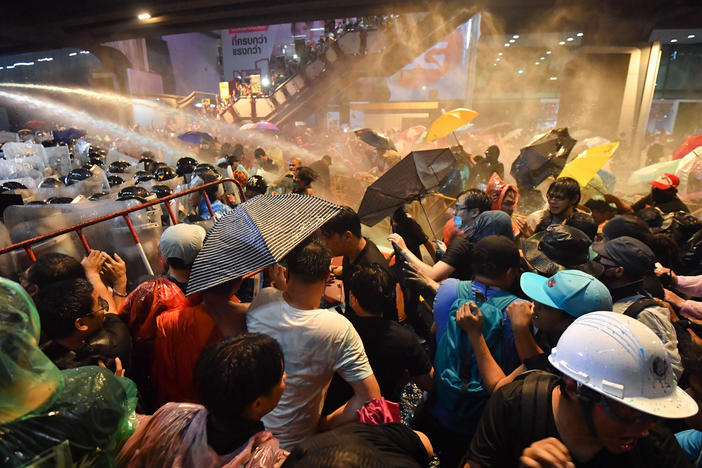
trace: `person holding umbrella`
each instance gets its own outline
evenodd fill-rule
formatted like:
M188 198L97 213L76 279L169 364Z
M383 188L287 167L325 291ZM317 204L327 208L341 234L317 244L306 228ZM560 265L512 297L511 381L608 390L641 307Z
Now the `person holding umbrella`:
M568 177L561 177L552 182L547 191L547 196L548 206L541 210L536 211L527 216L526 225L526 234L528 235L545 230L549 226L555 224L562 224L575 210L579 203L581 198L580 185L575 179Z

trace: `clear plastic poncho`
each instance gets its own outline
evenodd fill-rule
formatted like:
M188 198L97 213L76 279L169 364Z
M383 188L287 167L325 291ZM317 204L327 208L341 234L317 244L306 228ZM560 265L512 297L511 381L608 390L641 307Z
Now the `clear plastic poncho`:
M0 466L23 466L68 440L72 461L83 466L111 466L118 442L127 438L134 429L136 397L136 386L128 379L114 376L109 370L94 366L90 366L61 371L41 352L37 345L40 332L40 322L35 306L20 285L0 277Z

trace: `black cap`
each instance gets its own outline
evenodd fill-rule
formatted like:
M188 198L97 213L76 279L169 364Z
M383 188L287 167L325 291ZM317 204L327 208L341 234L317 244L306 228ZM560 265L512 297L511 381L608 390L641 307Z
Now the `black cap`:
M609 240L624 236L639 238L643 232L650 233L650 229L647 223L641 219L633 215L617 215L606 223L602 230L605 238Z
M550 276L564 269L578 269L597 277L602 273L602 267L590 261L590 253L589 248L592 242L588 236L579 229L565 225L552 225L542 232L526 241L524 247L524 253L527 260L540 274Z
M655 264L655 256L652 250L644 243L632 237L627 236L623 236L604 242L593 244L593 250L598 254L610 260L625 269L629 276L639 278L653 272Z

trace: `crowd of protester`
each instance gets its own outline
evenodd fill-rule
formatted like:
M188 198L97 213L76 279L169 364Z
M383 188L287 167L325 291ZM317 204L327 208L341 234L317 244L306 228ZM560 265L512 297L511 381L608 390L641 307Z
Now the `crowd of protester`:
M187 296L192 264L208 241L207 230L246 198L284 194L332 196L332 169L339 160L328 154L314 160L272 158L264 148L225 144L200 152L217 160L213 165L182 157L172 174L146 155L139 164L153 177L184 178L193 187L226 177L236 180L211 187L174 205L180 222L164 229L157 247L167 269L163 275L135 279L118 253L94 250L81 259L58 253L42 255L13 281L0 278L0 460L3 466L23 466L49 456L84 466L282 467L572 466L702 466L702 424L697 416L702 393L702 304L702 224L676 194L679 178L667 173L651 183L651 193L638 200L623 200L612 195L583 200L579 182L566 176L552 181L538 210L520 210L519 187L506 183L497 145L487 149L484 158L464 158L465 172L453 205L445 212L442 242L433 242L402 205L390 217L389 252L365 235L357 212L348 205L285 256L284 260L253 277L232 279ZM344 293L338 301L326 293L331 280L340 283ZM368 168L390 157L380 151L369 154ZM119 164L105 168L112 177L129 172Z

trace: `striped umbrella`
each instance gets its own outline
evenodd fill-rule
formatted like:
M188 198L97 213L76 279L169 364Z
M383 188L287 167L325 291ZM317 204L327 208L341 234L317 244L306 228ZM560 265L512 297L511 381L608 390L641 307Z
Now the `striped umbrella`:
M330 202L311 196L289 194L273 196L257 196L239 205L231 212L224 215L209 231L202 249L196 257L189 279L187 289L188 295L206 290L221 283L250 274L278 262L297 245L339 212L341 208Z

